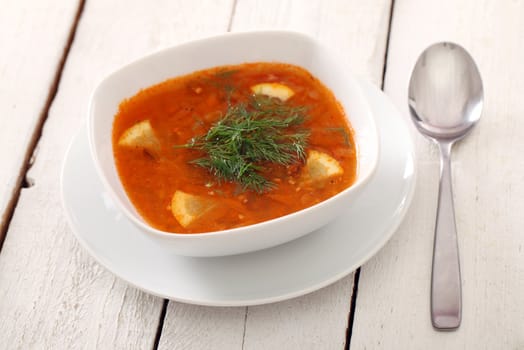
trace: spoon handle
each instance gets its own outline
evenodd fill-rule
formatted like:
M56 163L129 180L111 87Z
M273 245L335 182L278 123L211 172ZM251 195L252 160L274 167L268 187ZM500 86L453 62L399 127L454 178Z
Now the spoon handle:
M452 142L439 142L440 154L440 182L434 242L431 294L431 316L433 326L439 330L452 330L459 327L461 320L461 285L460 268L458 247L452 190L450 157Z

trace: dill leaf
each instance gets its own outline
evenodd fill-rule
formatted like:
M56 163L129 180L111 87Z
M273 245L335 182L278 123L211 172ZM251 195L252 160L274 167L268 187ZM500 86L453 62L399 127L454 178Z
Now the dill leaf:
M192 138L187 144L175 147L185 147L201 150L205 153L204 157L193 160L192 163L208 170L220 181L227 181L239 183L244 190L252 190L258 192L262 192L272 189L276 185L261 174L264 169L264 164L268 162L286 166L305 159L308 140L310 132L301 126L306 117L306 108L291 106L272 98L261 95L254 95L248 103L240 103L233 105L229 105L223 117L210 128L206 134Z

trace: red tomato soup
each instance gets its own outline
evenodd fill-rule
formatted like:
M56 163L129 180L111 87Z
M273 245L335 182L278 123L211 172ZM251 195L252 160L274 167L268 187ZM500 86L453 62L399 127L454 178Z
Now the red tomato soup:
M283 216L314 205L331 197L350 186L356 178L356 149L352 130L342 108L331 91L307 71L294 65L261 62L211 68L168 80L144 89L121 103L114 120L112 140L115 162L121 180L129 198L140 214L151 226L163 231L181 233L197 233L223 230L257 223Z

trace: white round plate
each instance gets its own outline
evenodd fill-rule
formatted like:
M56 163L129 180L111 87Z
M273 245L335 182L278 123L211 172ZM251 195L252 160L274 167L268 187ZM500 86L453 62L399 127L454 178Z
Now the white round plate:
M306 294L335 282L358 268L381 248L393 234L402 220L411 201L415 185L415 172L412 140L405 122L386 96L370 84L363 83L363 89L370 103L378 125L381 143L381 153L377 171L364 190L358 203L348 206L346 214L328 225L303 237L276 247L256 252L224 257L200 258L178 256L168 252L141 233L118 211L102 188L89 153L86 129L82 130L73 141L65 158L61 182L64 207L74 233L79 241L98 262L120 278L142 290L161 297L192 304L219 306L241 306L262 304L279 301Z

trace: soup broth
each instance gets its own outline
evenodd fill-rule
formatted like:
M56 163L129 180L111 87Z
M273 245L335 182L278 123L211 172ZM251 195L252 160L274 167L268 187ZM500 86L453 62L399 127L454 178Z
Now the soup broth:
M211 68L168 80L144 89L121 103L114 120L112 140L115 162L121 181L128 196L140 215L153 227L166 232L191 233L218 231L257 223L283 216L314 205L335 195L350 186L356 179L357 163L353 132L342 107L329 89L303 68L287 64L259 62Z

